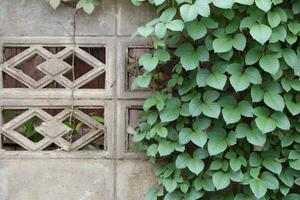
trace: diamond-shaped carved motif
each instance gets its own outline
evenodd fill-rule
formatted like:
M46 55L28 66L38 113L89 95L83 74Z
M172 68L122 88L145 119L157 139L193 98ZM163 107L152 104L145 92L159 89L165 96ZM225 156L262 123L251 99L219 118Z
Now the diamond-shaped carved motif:
M95 58L87 52L83 50L78 47L69 46L62 50L56 54L50 52L41 46L37 45L34 45L7 61L3 65L3 71L18 81L24 84L30 88L36 88L34 89L42 88L47 85L53 81L55 81L61 85L66 88L73 88L77 89L89 82L93 80L98 76L106 72L105 71L106 65ZM64 76L62 75L72 68L69 64L64 61L67 57L71 55L73 52L78 58L92 67L92 69L79 78L73 82ZM38 80L33 79L30 75L27 75L22 71L16 68L19 65L23 63L34 55L39 55L45 59L46 61L38 65L36 68L46 74L45 76Z
M60 60L56 59L50 59L43 63L38 66L38 67L40 70L53 76L55 76L59 74L61 74L65 72L70 69L71 69L71 66L70 66L64 62Z
M70 116L72 110L66 109L62 111L54 117L49 114L41 109L30 109L8 122L3 125L0 130L7 137L20 145L25 148L32 151L37 151L45 149L48 146L53 143L59 146L63 149L67 151L74 151L79 149L91 142L93 140L99 137L105 133L105 130L104 126L93 119L89 116L77 109L74 110L74 117L83 123L88 125L92 129L83 136L77 140L73 142L66 141L63 136L72 131L69 127L63 124L63 121ZM45 137L40 141L35 143L30 140L17 131L16 128L23 124L25 122L37 116L45 122L34 129Z
M72 130L70 128L64 124L55 120L56 119L52 119L52 120L45 122L44 122L39 126L34 129L44 135L46 135L52 138L53 138L64 135Z

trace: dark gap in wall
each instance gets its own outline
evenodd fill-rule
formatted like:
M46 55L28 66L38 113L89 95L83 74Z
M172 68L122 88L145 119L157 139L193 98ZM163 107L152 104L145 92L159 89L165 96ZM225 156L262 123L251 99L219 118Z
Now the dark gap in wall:
M47 89L53 88L60 89L64 89L66 88L54 80L52 82L43 87L44 88L49 88Z
M4 72L3 73L3 87L6 88L28 88L28 86L27 86L14 78Z
M142 74L146 71L144 69L139 66L138 61L139 59L143 54L151 52L153 49L154 48L138 47L129 47L127 51L127 59L126 64L127 62L126 71L126 82L125 89L127 90L131 90L131 87L132 83L137 76ZM135 91L149 91L149 89L145 88L141 88L139 87L134 90Z
M128 150L130 150L135 147L134 146L138 145L138 143L134 143L132 139L133 136L130 132L132 131L128 129L136 128L134 127L138 124L140 117L140 116L143 110L140 106L133 106L129 108L127 108L127 115L128 113L127 120L127 129L126 131L127 143L126 145Z
M94 79L92 80L80 87L80 89L105 89L105 72L101 74Z
M54 117L55 116L61 112L62 111L64 110L62 109L42 109L49 114Z
M84 61L79 58L75 55L74 64L74 72L75 80L79 78L87 73L93 69L93 67L88 64ZM73 77L72 70L70 70L63 75L71 81L73 80ZM72 66L73 55L69 55L68 57L63 60L71 66Z
M68 134L62 137L66 140L73 143L90 132L90 131L94 130L94 127L91 127L87 124L86 124L75 117L73 117L70 122L70 118L66 118L63 122L73 130L72 134ZM92 141L80 149L81 150L104 150L105 148L105 142L104 137L105 139L105 133L102 135L100 135ZM105 109L102 108L98 109L79 109L83 112L99 123L104 125L104 110Z
M103 63L106 64L106 48L104 47L81 47L79 48L85 51Z
M27 75L33 79L37 81L41 79L46 75L38 69L37 66L42 63L46 61L43 57L38 54L34 54L34 55L17 66L15 68L23 71L23 73Z
M63 46L44 46L42 47L48 50L48 51L54 54L56 54L66 48Z
M43 139L45 137L43 136L34 129L40 125L44 122L42 119L37 116L34 116L14 129L16 131L28 139L35 143L37 143Z
M3 60L4 62L7 61L20 53L29 48L30 47L26 46L24 47L5 47L3 51Z

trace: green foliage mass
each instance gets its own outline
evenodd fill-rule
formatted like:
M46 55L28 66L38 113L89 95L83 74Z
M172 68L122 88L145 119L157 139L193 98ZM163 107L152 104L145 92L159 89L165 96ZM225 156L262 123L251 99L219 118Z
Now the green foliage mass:
M201 199L224 200L250 200L254 199L275 200L300 199L300 123L299 119L300 109L300 50L298 37L300 33L300 2L295 0L148 0L131 0L136 6L147 3L156 8L159 16L137 30L138 35L152 39L154 49L152 53L147 53L140 58L139 65L146 71L136 78L132 87L151 87L156 92L144 102L144 114L147 120L140 123L133 140L142 143L141 149L145 150L151 161L162 161L156 171L158 187L150 189L146 196L146 200L194 200ZM168 76L164 76L166 69L172 67Z

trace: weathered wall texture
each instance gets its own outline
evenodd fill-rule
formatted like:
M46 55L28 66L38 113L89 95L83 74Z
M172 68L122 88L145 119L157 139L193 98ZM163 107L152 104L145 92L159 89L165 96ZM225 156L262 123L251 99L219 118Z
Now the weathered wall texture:
M102 0L101 8L89 16L80 11L76 18L76 41L86 41L90 44L109 43L109 62L114 70L111 76L115 83L111 86L114 98L108 99L113 107L108 108L113 113L110 118L109 139L107 152L100 154L95 153L39 152L14 152L0 151L0 200L142 200L147 190L154 182L153 168L141 155L133 153L126 153L125 142L125 112L126 106L141 104L143 95L128 93L123 91L123 77L126 48L130 43L130 36L137 28L154 15L150 8L137 8L131 5L130 0ZM6 43L13 44L49 44L70 43L72 31L71 23L73 10L67 6L63 6L54 11L45 0L0 0L0 44L1 50ZM146 44L143 40L137 44Z

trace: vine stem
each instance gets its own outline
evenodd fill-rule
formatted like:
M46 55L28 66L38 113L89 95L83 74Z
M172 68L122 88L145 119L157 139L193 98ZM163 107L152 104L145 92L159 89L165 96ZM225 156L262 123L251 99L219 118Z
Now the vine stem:
M73 49L72 54L72 61L71 65L72 69L72 79L71 96L71 109L70 113L69 122L70 123L72 127L72 131L70 133L67 137L68 137L69 145L68 151L70 151L70 147L72 142L72 136L74 132L75 125L75 121L74 124L74 128L73 125L74 107L75 102L74 101L74 92L75 88L74 84L75 80L75 53L74 49L76 48L76 39L75 41L76 33L76 18L77 10L75 9L73 13L72 20L71 22L73 30L72 35L72 45Z

